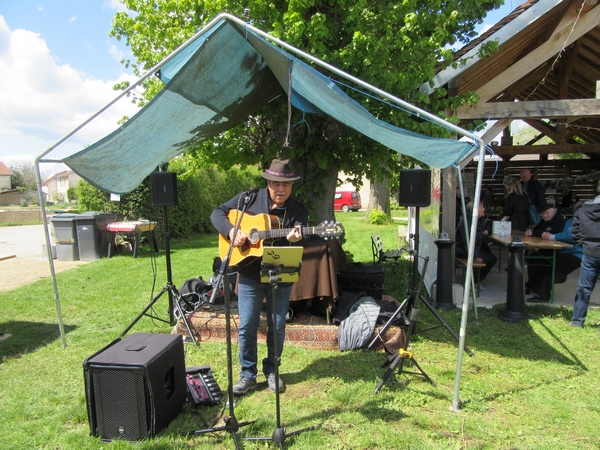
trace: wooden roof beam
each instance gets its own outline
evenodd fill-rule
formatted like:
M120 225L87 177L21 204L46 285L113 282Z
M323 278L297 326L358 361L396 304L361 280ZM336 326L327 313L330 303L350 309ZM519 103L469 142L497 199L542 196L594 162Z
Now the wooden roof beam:
M506 118L515 119L535 119L569 117L587 117L600 115L600 99L577 99L575 100L560 100L538 101L481 103L462 106L457 109L456 115L460 120L479 119L502 119Z
M533 120L529 119L524 119L523 121L533 128L554 141L558 141L558 136L554 128L550 125L542 121Z
M600 7L595 7L586 13L582 13L580 19L576 22L573 20L570 24L566 24L562 30L552 36L544 43L532 51L525 57L515 63L477 90L481 102L486 102L518 81L522 76L522 74L530 72L549 59L554 57L566 46L570 45L591 30L600 24Z
M600 144L556 144L554 145L537 145L515 146L493 146L491 147L495 154L504 159L507 158L511 158L517 155L542 155L555 154L578 153L592 154L593 153L600 153Z

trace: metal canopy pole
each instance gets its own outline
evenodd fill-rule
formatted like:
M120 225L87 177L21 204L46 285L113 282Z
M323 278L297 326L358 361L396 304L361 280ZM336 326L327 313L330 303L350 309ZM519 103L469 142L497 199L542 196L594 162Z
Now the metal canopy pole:
M474 246L476 238L477 226L477 221L479 210L480 195L483 175L483 168L485 161L485 148L483 141L479 141L479 159L477 171L476 189L474 195L472 217L469 246L465 286L470 286L472 281L472 268L474 257ZM463 294L463 299L458 351L457 367L456 371L454 392L453 403L450 409L454 411L460 411L460 403L459 396L461 372L466 332L469 304L469 290L465 288ZM465 212L462 217L466 217Z

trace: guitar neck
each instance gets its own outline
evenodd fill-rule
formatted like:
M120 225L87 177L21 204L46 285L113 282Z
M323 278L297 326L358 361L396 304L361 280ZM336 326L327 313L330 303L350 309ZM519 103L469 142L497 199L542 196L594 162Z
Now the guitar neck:
M281 229L275 229L260 231L258 232L260 240L269 239L274 239L286 237L294 228L283 228ZM301 233L303 236L309 234L319 234L317 227L301 227Z

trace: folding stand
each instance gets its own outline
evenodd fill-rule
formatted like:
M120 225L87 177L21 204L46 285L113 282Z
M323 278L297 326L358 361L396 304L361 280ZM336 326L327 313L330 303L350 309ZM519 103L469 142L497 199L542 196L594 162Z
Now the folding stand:
M285 428L281 426L280 402L279 375L279 365L281 357L277 356L278 352L278 341L276 309L276 292L279 282L294 282L298 280L301 267L302 247L270 247L263 252L263 259L261 267L261 282L270 282L272 290L274 341L275 352L274 353L275 378L276 416L276 428L273 433L272 437L252 438L244 438L247 440L269 440L277 444L283 450L283 443L287 437L298 434L305 431L314 430L315 426L310 426L287 434Z
M173 308L175 307L184 324L193 343L197 346L196 338L190 327L189 323L185 314L181 307L179 300L179 294L172 282L172 276L168 227L167 207L163 205L163 222L165 245L167 276L167 283L158 294L120 335L121 339L137 322L142 316L146 315L162 322L168 323L172 326L176 324ZM168 293L169 299L169 321L165 320L161 318L147 313L147 312L161 297L164 293Z
M193 431L191 435L198 435L218 431L226 431L230 432L235 443L236 449L240 449L237 433L240 427L255 423L252 421L239 423L235 415L233 385L233 371L232 354L231 331L231 305L229 283L229 278L224 276L228 271L230 259L233 247L233 241L231 241L226 257L223 260L218 272L211 297L209 301L210 305L214 303L216 294L220 285L223 287L225 311L226 329L227 362L228 378L228 393L229 417L224 417L225 426L221 427L216 427ZM239 229L251 195L247 195L234 228L234 237Z
M408 295L399 306L390 318L378 332L366 349L370 351L379 339L385 346L385 342L382 337L382 336L389 328L396 319L403 314L409 311L411 307L415 304L423 282L423 277L421 277L419 283L418 290L412 289ZM413 251L406 247L402 247L401 251L405 251L412 253ZM425 270L427 265L428 261L426 259L425 264Z
M398 350L398 354L390 357L385 365L390 364L390 366L384 375L380 380L374 392L377 393L381 388L388 378L395 370L397 366L400 374L403 372L404 363L405 359L410 359L419 372L410 372L404 371L405 372L423 376L428 382L434 386L437 386L426 373L422 369L414 358L412 352L408 350L408 347L414 326L418 322L419 310L416 308L412 308L410 315L410 323L403 346L403 347Z
M433 306L427 300L422 294L418 293L416 296L409 296L412 302L407 305L407 310L410 310L415 305L417 300L420 299L441 324L439 325L415 332L416 333L421 333L444 326L457 342L460 342L459 336L456 333L441 316ZM418 254L418 250L414 250L407 248L402 248L413 255L413 279L412 283L413 287L413 294L415 290L415 285L418 273L418 258L424 259L423 273L420 279L419 284L420 286L424 278L429 260L429 257L423 257ZM473 352L465 345L464 349L469 356L474 356ZM418 234L413 236L418 241ZM417 215L417 229L418 227L418 213ZM415 247L418 248L418 245L415 241ZM421 288L419 287L419 293Z

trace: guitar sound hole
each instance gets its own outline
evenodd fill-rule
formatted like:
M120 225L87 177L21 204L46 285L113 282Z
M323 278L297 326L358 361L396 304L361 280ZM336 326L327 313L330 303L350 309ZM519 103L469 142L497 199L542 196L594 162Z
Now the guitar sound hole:
M255 229L253 229L249 231L248 236L248 240L253 244L255 244L259 239L259 231Z

